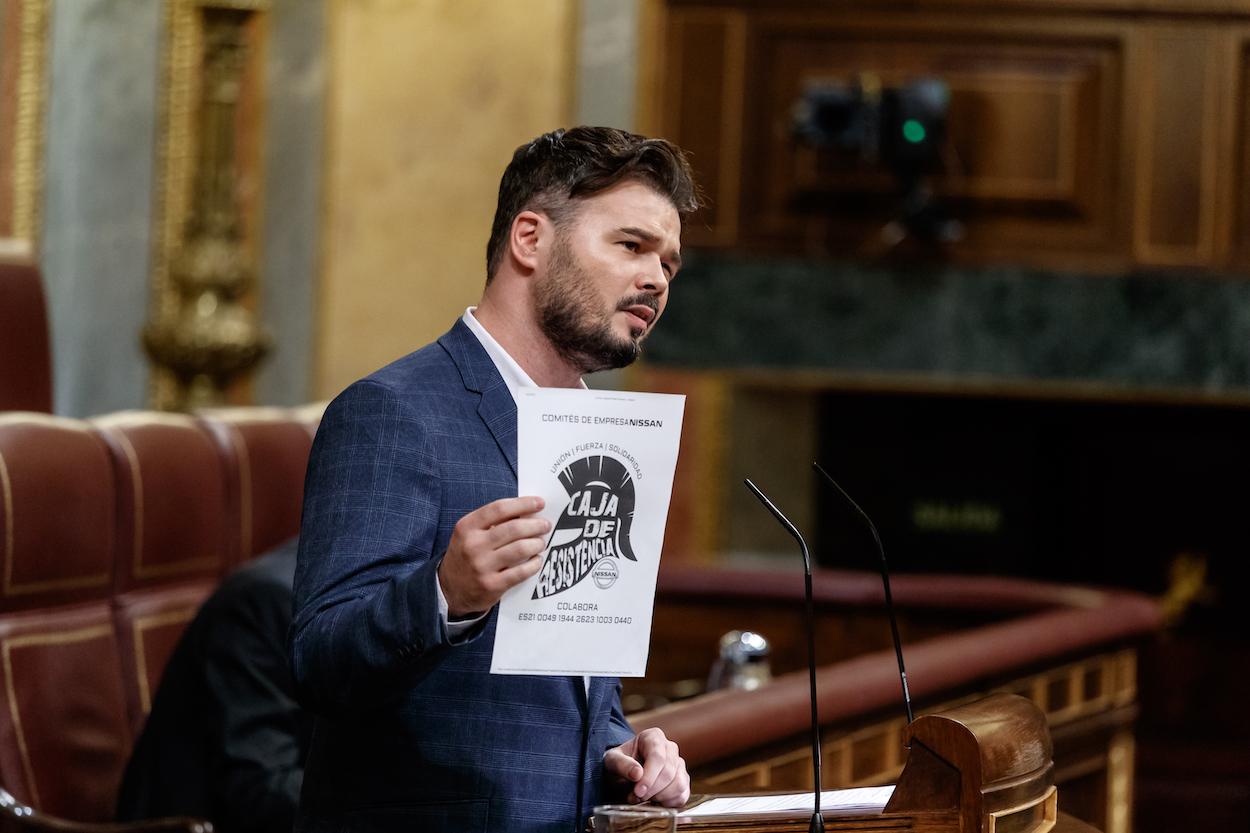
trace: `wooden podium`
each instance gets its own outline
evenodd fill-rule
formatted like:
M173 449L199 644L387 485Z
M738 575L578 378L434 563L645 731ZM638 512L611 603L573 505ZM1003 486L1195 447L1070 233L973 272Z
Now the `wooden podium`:
M825 829L842 833L904 830L922 833L1088 833L1095 829L1057 812L1057 792L1053 779L1052 743L1044 715L1030 700L1012 694L996 694L946 711L917 718L907 730L909 756L889 803L881 813L848 815L825 813ZM679 830L731 833L794 833L807 830L811 812L805 814L785 813L738 814L679 818ZM699 796L687 807L693 807L714 796Z

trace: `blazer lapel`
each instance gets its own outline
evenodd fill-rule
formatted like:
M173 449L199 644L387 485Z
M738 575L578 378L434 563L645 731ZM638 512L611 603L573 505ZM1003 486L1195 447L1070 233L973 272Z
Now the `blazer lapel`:
M458 368L466 389L480 394L478 413L506 458L515 477L517 473L517 425L515 401L490 357L477 338L462 319L458 319L451 329L438 340ZM591 677L588 692L585 677L571 676L566 679L574 688L575 699L585 716L593 716L602 703L605 689L603 678Z
M506 458L515 478L517 472L517 450L516 405L510 392L491 359L475 335L462 320L457 320L454 327L438 340L458 367L466 389L480 394L478 413Z

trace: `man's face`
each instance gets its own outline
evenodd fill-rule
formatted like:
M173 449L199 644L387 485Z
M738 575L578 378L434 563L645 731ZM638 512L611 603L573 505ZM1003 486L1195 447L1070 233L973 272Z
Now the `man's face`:
M534 284L534 300L541 330L564 359L584 373L626 366L638 357L641 341L650 333L666 304L669 284L680 265L680 218L670 200L638 181L625 181L579 202L573 219L557 230L545 272Z

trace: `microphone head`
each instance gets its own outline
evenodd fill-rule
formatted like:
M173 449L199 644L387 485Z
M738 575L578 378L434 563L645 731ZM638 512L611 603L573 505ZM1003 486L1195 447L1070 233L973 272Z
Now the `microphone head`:
M745 478L744 483L748 488L798 543L802 553L806 572L810 577L810 558L808 548L802 536L794 525L772 502L749 478Z
M866 525L873 539L874 543L883 562L885 558L884 550L878 530L872 520L859 505L818 462L813 461L812 467L828 481Z

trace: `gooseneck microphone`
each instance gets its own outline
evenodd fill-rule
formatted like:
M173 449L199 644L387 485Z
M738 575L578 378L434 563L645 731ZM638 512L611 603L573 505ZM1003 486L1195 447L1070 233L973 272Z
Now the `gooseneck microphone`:
M880 565L887 611L890 623L893 643L900 675L903 697L908 724L912 723L914 718L903 657L897 621L891 593L888 567L884 550L877 528L865 512L833 478L818 463L812 462L813 468L823 476L856 512L870 530L880 557Z
M814 812L809 825L809 833L824 833L825 829L821 808L822 779L821 774L821 749L817 702L812 575L808 548L803 538L791 521L748 478L743 481L748 488L798 543L802 552L805 574L806 625L807 633L811 712L812 751L814 778Z

